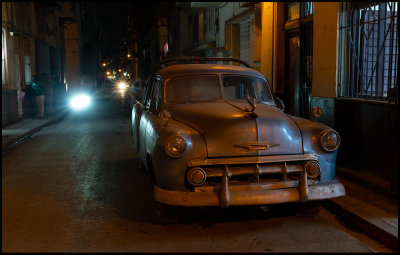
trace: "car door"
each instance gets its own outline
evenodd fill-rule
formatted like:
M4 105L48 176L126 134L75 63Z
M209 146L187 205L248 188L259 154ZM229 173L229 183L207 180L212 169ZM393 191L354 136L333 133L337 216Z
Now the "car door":
M154 138L153 131L154 133L153 124L153 120L156 113L157 104L159 100L161 83L161 78L158 76L151 87L148 91L143 111L140 118L139 135L140 143L139 154L142 159L146 159L146 153L148 152L148 148L154 143Z
M132 123L132 128L133 140L137 151L139 154L140 148L141 139L140 132L140 121L142 114L146 110L146 106L145 102L146 102L148 97L147 94L151 91L151 87L147 82L146 84L143 93L143 98L136 101L132 108L132 115L131 119Z

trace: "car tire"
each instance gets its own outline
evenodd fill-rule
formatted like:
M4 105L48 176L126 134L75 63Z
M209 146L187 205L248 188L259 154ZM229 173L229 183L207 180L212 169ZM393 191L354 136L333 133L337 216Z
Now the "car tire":
M139 159L138 165L138 169L143 172L147 172L147 168L146 170L145 166L141 160Z
M313 217L319 214L320 211L323 206L323 200L317 200L313 201L309 201L302 203L298 203L295 208L295 210L294 212L296 216L303 217Z

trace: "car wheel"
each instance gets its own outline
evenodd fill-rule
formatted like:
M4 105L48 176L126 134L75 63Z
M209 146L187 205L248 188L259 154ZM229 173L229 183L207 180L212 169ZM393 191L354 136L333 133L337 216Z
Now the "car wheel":
M140 171L147 172L147 171L142 161L139 159L138 166L138 168Z
M310 201L302 203L298 203L295 208L295 215L301 217L312 217L317 216L323 206L323 200L316 200L314 201Z

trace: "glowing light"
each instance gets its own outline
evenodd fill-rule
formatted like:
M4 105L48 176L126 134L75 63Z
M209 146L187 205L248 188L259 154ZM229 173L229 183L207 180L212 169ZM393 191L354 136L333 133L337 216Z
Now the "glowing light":
M81 94L73 97L70 102L70 106L75 110L81 110L89 106L91 102L91 98L87 95L83 94Z
M120 69L117 71L121 72L123 70Z
M110 71L107 71L106 74L109 75L111 74Z
M104 66L106 66L106 63L101 64Z
M127 84L124 82L120 82L118 85L119 89L121 90L125 90L127 88Z

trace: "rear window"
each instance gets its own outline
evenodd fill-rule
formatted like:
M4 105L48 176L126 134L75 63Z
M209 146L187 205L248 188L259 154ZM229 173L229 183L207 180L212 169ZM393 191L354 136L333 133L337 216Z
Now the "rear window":
M191 75L189 76L181 76L172 78L166 81L165 86L165 99L167 103L188 103L206 101L213 101L222 99L221 88L220 90L219 79L217 75Z

